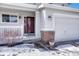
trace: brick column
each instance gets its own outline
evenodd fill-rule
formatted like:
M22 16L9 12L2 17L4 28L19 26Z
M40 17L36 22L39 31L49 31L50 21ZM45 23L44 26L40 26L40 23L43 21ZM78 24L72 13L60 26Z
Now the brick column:
M44 43L49 43L50 42L54 43L54 39L55 33L54 31L41 31L41 37L42 41L46 42Z

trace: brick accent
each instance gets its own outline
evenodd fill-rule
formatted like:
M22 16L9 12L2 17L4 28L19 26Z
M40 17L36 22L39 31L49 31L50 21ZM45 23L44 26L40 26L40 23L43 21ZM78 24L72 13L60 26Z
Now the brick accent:
M41 37L42 41L46 42L46 43L50 42L54 42L55 31L41 31Z

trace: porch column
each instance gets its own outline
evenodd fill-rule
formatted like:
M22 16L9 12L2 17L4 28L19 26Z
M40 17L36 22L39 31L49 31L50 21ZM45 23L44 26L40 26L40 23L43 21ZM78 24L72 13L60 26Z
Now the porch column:
M37 11L35 13L35 34L36 38L41 38L40 31L40 13L41 12Z
M49 43L47 44L53 45L54 43L54 37L55 33L52 28L54 26L52 25L53 23L53 21L48 19L48 10L44 9L41 11L41 16L42 14L41 18L42 16L41 23L42 23L41 28L41 38L44 43ZM51 23L51 22L52 22L52 23Z

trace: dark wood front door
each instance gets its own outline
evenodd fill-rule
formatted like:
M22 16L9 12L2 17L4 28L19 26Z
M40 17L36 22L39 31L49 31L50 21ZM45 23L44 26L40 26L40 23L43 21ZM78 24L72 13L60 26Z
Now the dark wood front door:
M34 17L24 17L24 33L28 33L26 34L31 33L35 33L35 21Z

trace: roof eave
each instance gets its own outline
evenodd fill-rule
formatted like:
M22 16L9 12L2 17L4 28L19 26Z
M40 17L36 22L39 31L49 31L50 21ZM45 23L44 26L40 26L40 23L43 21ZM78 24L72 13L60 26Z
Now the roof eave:
M44 8L48 8L61 10L74 12L79 12L79 9L77 9L69 7L56 5L47 4L43 4L38 7L39 9Z
M0 7L3 8L13 9L26 11L36 11L37 10L37 6L35 5L25 4L17 3L19 4L15 3L10 4L12 3L0 3Z

